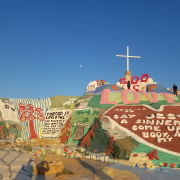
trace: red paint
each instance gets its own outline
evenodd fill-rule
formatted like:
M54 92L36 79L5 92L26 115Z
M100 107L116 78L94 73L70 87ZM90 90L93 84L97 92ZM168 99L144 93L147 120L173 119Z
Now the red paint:
M29 113L34 113L34 109L32 108L28 108L27 111Z
M85 142L88 146L91 146L89 138L92 137L93 139L94 135L94 129L95 127L98 128L98 122L100 118L102 115L99 115L98 119L97 120L92 127L88 132L83 138L81 141L80 146L80 147L84 147L85 146Z
M176 166L176 164L172 163L169 165L173 168L177 167Z
M61 129L62 135L58 137L62 140L61 141L60 143L65 144L66 143L66 139L67 141L69 136L66 135L66 133L70 133L69 128L70 130L71 124L71 122L70 121L72 117L70 117L67 121L65 126L62 130Z
M149 158L149 159L153 160L154 158L158 160L161 160L157 157L158 155L157 149L156 149L152 151L147 154L147 155Z
M39 113L39 121L44 121L44 114L43 113Z
M69 155L67 156L70 156L74 153L71 152L67 154Z
M137 154L132 155L135 157L136 157L139 155Z
M20 120L23 122L27 122L25 121L29 120L29 125L30 137L33 138L38 138L38 137L35 131L33 121L36 119L42 121L44 121L44 114L42 112L42 108L36 108L35 110L34 105L31 104L25 105L22 103L20 103L18 104L19 108L19 114L21 115L20 118ZM38 115L38 117L37 118L33 115Z
M139 80L139 77L137 76L135 76L131 78L131 84L137 84ZM135 81L133 80L136 79Z
M20 117L20 121L25 122L27 121L27 118L23 113Z
M135 88L137 87L141 87L138 85L134 85L133 88L135 91L139 91L139 88Z
M141 82L147 82L148 78L149 80L149 75L147 74L142 74L141 78ZM145 78L145 79L144 80L144 78Z
M40 113L41 111L42 113L42 108L36 108L36 111Z
M34 108L34 105L30 104L26 105L30 108Z
M66 148L63 150L66 152L68 152L68 149Z
M167 167L168 165L168 163L164 163L164 167Z
M113 154L114 153L113 150L113 143L114 137L112 136L109 141L109 144L107 149L105 149L106 152L107 150L106 155L109 155L111 152Z
M30 121L34 121L35 118L34 115L30 114L29 113L28 118Z
M29 120L29 126L30 132L30 136L31 140L33 138L38 138L38 137L34 129L34 126L33 121Z
M23 108L20 108L19 110L19 114L25 114L26 112L27 111Z
M119 82L122 84L127 84L127 80L124 78L120 78Z

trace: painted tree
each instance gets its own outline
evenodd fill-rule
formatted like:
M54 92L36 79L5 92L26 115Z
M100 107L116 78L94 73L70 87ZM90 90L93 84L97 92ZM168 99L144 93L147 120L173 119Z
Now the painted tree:
M18 104L19 108L20 119L22 122L26 122L29 121L29 128L30 134L30 138L38 138L38 136L35 131L34 126L33 120L34 121L36 119L40 121L44 121L44 114L42 112L42 108L35 108L34 105L31 104L25 105L22 103L20 103Z

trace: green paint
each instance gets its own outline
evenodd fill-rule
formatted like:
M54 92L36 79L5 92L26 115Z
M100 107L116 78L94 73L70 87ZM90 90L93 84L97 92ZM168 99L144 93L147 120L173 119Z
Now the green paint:
M74 139L74 134L76 129L76 125L75 125L72 123L71 125L72 127L70 132L71 136L68 140L68 143L74 143L78 144L80 141L81 140L76 141L72 140ZM84 135L88 132L89 128L90 127L85 127L84 130Z
M106 110L112 107L113 106L115 105L111 104L100 104L101 94L99 94L94 96L93 96L89 102L88 105L88 107L97 108L102 109L106 109Z
M155 157L153 161L152 159L153 164L157 165L158 167L160 163L168 163L168 166L169 168L171 163L175 163L176 164L176 168L180 163L180 157L178 156L173 155L163 152L159 150L157 150L158 152L158 158L161 160L156 160ZM152 148L142 143L141 143L133 150L131 151L134 153L141 153L143 152L148 153L153 150L155 149L153 148Z
M112 93L114 92L110 93L109 97L109 101L116 101L118 103L122 102L121 95L120 93Z
M94 112L91 112L91 109L85 109L83 110L76 110L74 114L73 114L71 119L71 123L80 122L84 123L85 124L92 125L94 122L94 118L98 118L99 114L99 111L95 110Z
M65 109L70 109L71 105L69 105L63 106L63 102L64 104L65 102L70 100L68 99L75 98L79 98L79 96L62 96L56 95L58 96L54 96L50 98L51 102L51 104L50 108L56 108L65 107Z

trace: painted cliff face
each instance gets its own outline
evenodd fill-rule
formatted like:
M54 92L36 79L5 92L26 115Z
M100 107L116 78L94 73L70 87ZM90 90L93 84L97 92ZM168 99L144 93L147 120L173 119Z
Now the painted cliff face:
M134 106L128 105L118 105L111 108L104 113L104 116L108 118L119 127L119 128L127 133L138 141L162 151L170 153L174 155L180 155L180 131L179 133L180 127L180 106L176 105L177 106L162 106L158 111L146 105L138 105Z

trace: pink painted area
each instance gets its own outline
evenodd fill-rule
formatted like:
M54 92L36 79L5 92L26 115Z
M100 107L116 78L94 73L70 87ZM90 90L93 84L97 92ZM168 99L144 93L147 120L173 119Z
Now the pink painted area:
M109 96L111 91L109 90L111 89L104 89L101 94L101 97L100 104L117 104L117 102L115 101L109 101Z
M175 103L180 104L180 103L175 102L172 100L176 100L176 95L167 93L159 93L163 96L164 96L168 103Z
M136 104L140 102L140 100L139 96L137 92L133 90L130 90L126 89L128 90L123 90L121 93L121 97L124 104ZM129 101L127 96L128 94L128 92L132 92L134 95L134 101Z
M140 91L149 101L149 102L153 103L157 103L158 101L158 96L156 92L151 92L152 98L149 98L151 97L147 94L148 93L144 91Z

